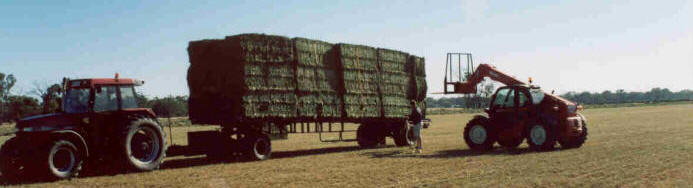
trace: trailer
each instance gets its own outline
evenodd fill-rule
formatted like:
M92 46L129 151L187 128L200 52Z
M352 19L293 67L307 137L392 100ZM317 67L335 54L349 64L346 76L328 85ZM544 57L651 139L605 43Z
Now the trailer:
M339 134L337 141L357 141L361 147L369 148L384 144L386 137L392 137L398 146L413 145L413 141L407 116L411 112L410 101L416 101L425 109L426 84L423 58L394 50L342 43L334 44L316 40L257 34L242 34L219 39L193 41L189 43L190 66L188 72L188 83L190 91L189 106L189 117L193 124L218 125L222 131L213 131L189 133L190 148L214 157L240 155L253 160L264 160L271 156L271 139L285 139L289 133L318 133L323 142L322 133L334 132ZM356 139L343 139L343 132L356 131ZM346 130L344 123L360 124L357 130ZM230 143L226 148L209 148L219 143Z

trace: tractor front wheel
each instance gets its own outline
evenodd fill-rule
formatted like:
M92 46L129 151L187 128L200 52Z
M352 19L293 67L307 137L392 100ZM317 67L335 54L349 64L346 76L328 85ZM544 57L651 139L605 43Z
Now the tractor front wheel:
M477 117L473 119L465 126L463 136L466 143L470 148L474 150L485 151L491 150L496 139L496 135L489 122L487 118L483 117Z
M74 143L67 140L59 139L48 144L43 150L42 154L36 157L40 158L37 171L52 179L63 179L75 176L81 169L82 160L80 152Z

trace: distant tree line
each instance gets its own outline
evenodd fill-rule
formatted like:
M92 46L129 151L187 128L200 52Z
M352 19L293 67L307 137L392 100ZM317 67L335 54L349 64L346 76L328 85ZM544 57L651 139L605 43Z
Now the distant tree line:
M27 95L10 92L18 79L11 74L0 73L0 122L14 121L21 118L37 114L54 113L59 112L61 108L61 103L64 92L59 83L51 84L34 84L34 88ZM583 104L608 104L631 103L652 103L676 101L693 101L693 90L685 90L673 92L665 88L654 88L646 92L627 92L622 89L614 91L604 91L600 93L582 92L570 92L560 95L567 99ZM489 106L491 96L495 90L495 85L491 82L483 82L479 85L477 95L469 95L457 97L433 99L434 98L426 98L426 104L428 108L450 108L454 107L465 108L485 108ZM188 96L148 97L138 92L137 97L139 106L145 108L150 108L160 117L172 117L187 116L188 111L187 104Z
M634 103L653 103L679 101L693 101L693 90L682 90L677 92L673 92L665 88L654 88L646 92L626 92L625 90L621 89L614 91L604 91L599 93L595 92L568 92L559 96L578 103L590 105ZM489 106L490 96L485 96L476 95L472 96L466 96L434 99L432 98L426 98L426 105L430 108L451 108L455 107L474 108L485 108Z

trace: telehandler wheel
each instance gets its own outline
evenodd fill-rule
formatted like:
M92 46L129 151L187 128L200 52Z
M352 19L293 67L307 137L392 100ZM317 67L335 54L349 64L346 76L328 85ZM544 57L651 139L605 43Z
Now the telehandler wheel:
M270 158L272 153L271 142L268 135L263 133L252 133L247 135L243 140L242 144L244 145L243 154L247 160L265 160Z
M39 162L34 170L48 178L53 179L66 179L77 175L81 167L83 161L81 157L82 156L78 148L70 140L58 139L51 142L45 146L37 157Z
M165 157L166 147L166 142L164 132L157 122L148 118L141 118L131 122L123 134L120 147L122 160L129 169L139 171L150 171L158 168Z
M492 149L497 136L495 132L491 127L489 123L487 118L483 117L475 117L465 126L463 136L466 143L471 149L481 151L487 151Z
M411 126L412 125L406 124L408 123L404 123L398 127L396 131L394 131L395 135L393 137L394 140L396 145L401 147L402 146L414 146L416 143L416 139L414 136L414 132Z
M27 171L27 167L25 163L24 158L21 154L19 149L20 145L16 137L12 137L4 143L0 149L0 172L2 175L3 179L10 181L14 181L20 179L25 172Z
M587 138L588 132L587 126L583 120L583 130L582 134L578 137L574 139L569 141L565 141L559 140L559 142L562 148L570 149L573 148L578 148L582 146L585 142Z
M527 141L530 147L530 149L540 151L553 150L556 143L556 135L553 127L542 123L536 124L529 127L527 134Z
M522 137L513 139L505 140L498 140L499 145L507 149L514 149L518 147L522 142L525 139Z
M362 124L358 127L357 134L357 142L360 147L365 148L372 148L377 146L380 144L384 143L385 139L385 137L382 130L381 130L377 127L371 124Z

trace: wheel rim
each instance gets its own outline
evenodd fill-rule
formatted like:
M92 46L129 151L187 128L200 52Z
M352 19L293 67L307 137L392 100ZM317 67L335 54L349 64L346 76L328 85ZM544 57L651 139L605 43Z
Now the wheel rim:
M140 129L135 132L130 142L130 146L131 152L129 157L134 161L140 163L150 163L156 160L158 157L160 149L160 144L157 132L153 128L149 127L140 127Z
M414 134L413 127L409 127L406 131L407 143L408 144L412 145L415 140L416 139Z
M539 125L536 125L531 129L530 134L530 138L532 142L536 145L541 145L545 142L546 138L546 131L543 126Z
M482 144L486 141L487 137L487 132L485 128L483 126L479 125L474 125L471 129L469 135L471 141L476 144Z
M74 152L72 149L65 147L59 147L52 153L51 158L51 167L53 171L61 173L70 172L74 167L74 165L76 161L76 157Z

